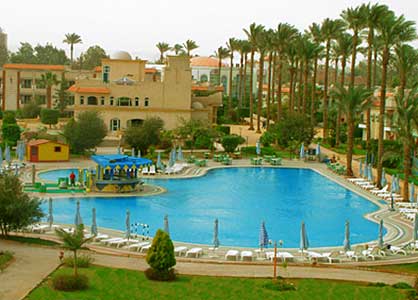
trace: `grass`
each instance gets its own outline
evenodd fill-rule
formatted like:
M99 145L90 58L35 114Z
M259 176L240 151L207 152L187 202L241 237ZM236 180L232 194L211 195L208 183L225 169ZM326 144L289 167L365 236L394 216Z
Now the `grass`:
M340 146L338 147L331 147L331 145L326 143L321 143L321 146L333 151L339 154L344 154L344 156L347 152L347 145L345 144L340 144ZM359 149L356 145L354 145L353 152L354 155L366 155L367 151L363 149Z
M409 263L411 264L407 264L389 265L385 265L373 267L376 269L381 270L386 270L398 272L410 273L414 274L418 274L418 263Z
M57 242L46 240L38 238L27 237L17 236L8 236L7 239L10 240L19 242L24 243L39 245L48 246L55 246L59 245Z
M90 287L87 291L71 292L54 291L51 287L51 276L28 295L27 300L62 300L66 299L93 300L99 299L103 300L162 299L221 299L238 300L255 299L324 300L329 299L384 300L407 299L404 292L390 287L372 287L355 283L308 279L298 280L292 280L296 287L297 291L281 292L270 290L263 286L270 280L266 279L232 278L224 277L190 276L180 276L175 282L156 282L147 280L143 272L94 266L79 272L88 276L90 280ZM59 274L70 274L73 270L69 268L61 268L53 273L52 276Z
M13 256L13 254L11 252L7 251L0 253L0 270L3 270L7 265L10 260L12 260Z

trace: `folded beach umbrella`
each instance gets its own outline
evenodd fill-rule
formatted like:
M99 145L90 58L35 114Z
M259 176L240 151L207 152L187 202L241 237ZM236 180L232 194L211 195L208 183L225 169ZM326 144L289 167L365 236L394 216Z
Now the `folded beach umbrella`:
M50 197L48 201L49 202L48 217L47 221L49 224L50 229L52 228L53 220L53 207L52 198Z
M181 146L179 146L177 152L177 160L182 161L184 160Z
M164 218L164 230L169 236L170 232L169 234L169 228L168 215L165 215Z
M346 252L350 250L351 250L350 237L350 224L348 220L347 220L345 224L345 237L343 247L344 245L344 251Z
M360 160L359 165L359 177L362 177L363 175L363 162L364 161Z
M383 248L383 219L380 220L379 229L378 242L378 246L379 248Z
M365 162L364 166L364 170L363 177L367 179L368 177L368 170L369 172L368 168L368 164Z
M125 237L128 239L129 239L131 234L130 219L130 213L128 209L126 212L126 219L125 223L126 227Z
M303 159L305 156L304 143L302 143L300 149L300 159Z
M373 173L372 164L370 163L368 167L368 181L372 182L373 180Z
M316 150L316 154L319 158L320 155L320 151L321 153L320 148L320 143L317 143Z
M414 198L415 190L415 186L412 182L410 185L410 202L413 203L414 203L414 202L415 196Z
M92 218L91 233L93 236L97 236L98 232L96 218L96 209L94 208L92 208Z
M303 254L303 250L307 250L309 247L309 242L306 230L305 224L302 220L301 226L300 237L300 248L302 251Z
M418 213L415 213L414 224L413 240L416 241L418 240Z
M263 221L262 221L259 234L259 245L261 249L269 247L268 246L269 240L267 231L265 226L265 222Z
M75 219L75 226L77 227L82 224L83 224L80 212L80 203L81 202L77 201L77 205Z
M391 192L396 192L396 179L395 175L392 175L391 180Z
M385 170L383 167L381 181L381 185L382 187L386 186L387 182L386 177Z
M121 148L119 145L117 148L117 154L121 154Z
M163 169L163 166L161 160L161 152L159 151L157 155L157 160L156 165L157 169Z
M219 237L219 223L217 218L216 217L214 224L213 242L213 244L214 248L218 248L220 244Z
M134 157L135 157L135 149L136 148L132 147L131 152L131 156Z
M256 154L259 156L261 153L261 147L260 142L261 141L257 140L256 145Z
M10 164L11 162L11 157L10 148L7 144L5 150L5 158L6 162Z
M137 157L140 158L141 158L141 151L142 150L138 149Z
M399 193L400 191L400 189L399 176L397 173L396 178L396 192Z

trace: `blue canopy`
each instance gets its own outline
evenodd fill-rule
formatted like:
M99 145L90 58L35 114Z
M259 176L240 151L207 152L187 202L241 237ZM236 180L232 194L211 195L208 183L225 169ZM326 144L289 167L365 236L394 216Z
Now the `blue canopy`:
M109 168L113 169L117 167L122 168L128 167L129 168L135 167L136 168L146 165L150 165L152 162L151 160L144 158L132 157L132 156L117 154L112 154L110 155L94 155L91 157L93 161L97 163L100 167L105 168Z
M261 154L261 147L260 142L261 141L257 140L256 145L256 154L259 155Z

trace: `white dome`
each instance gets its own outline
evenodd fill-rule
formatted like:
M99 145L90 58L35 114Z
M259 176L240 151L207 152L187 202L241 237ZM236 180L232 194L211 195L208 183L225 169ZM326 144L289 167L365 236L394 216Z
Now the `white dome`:
M110 57L111 59L124 60L132 60L132 58L131 56L128 52L124 51L117 51L113 53L112 53Z
M195 109L203 109L204 107L204 105L200 102L196 101L192 103L192 108Z

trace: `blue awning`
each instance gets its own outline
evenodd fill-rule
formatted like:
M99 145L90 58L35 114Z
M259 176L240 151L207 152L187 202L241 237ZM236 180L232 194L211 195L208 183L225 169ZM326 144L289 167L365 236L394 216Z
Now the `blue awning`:
M152 161L148 159L119 154L113 154L109 155L94 155L91 157L93 161L97 163L101 167L105 169L107 168L112 169L118 168L123 169L129 168L128 169L141 167L145 165L149 165L152 164Z

